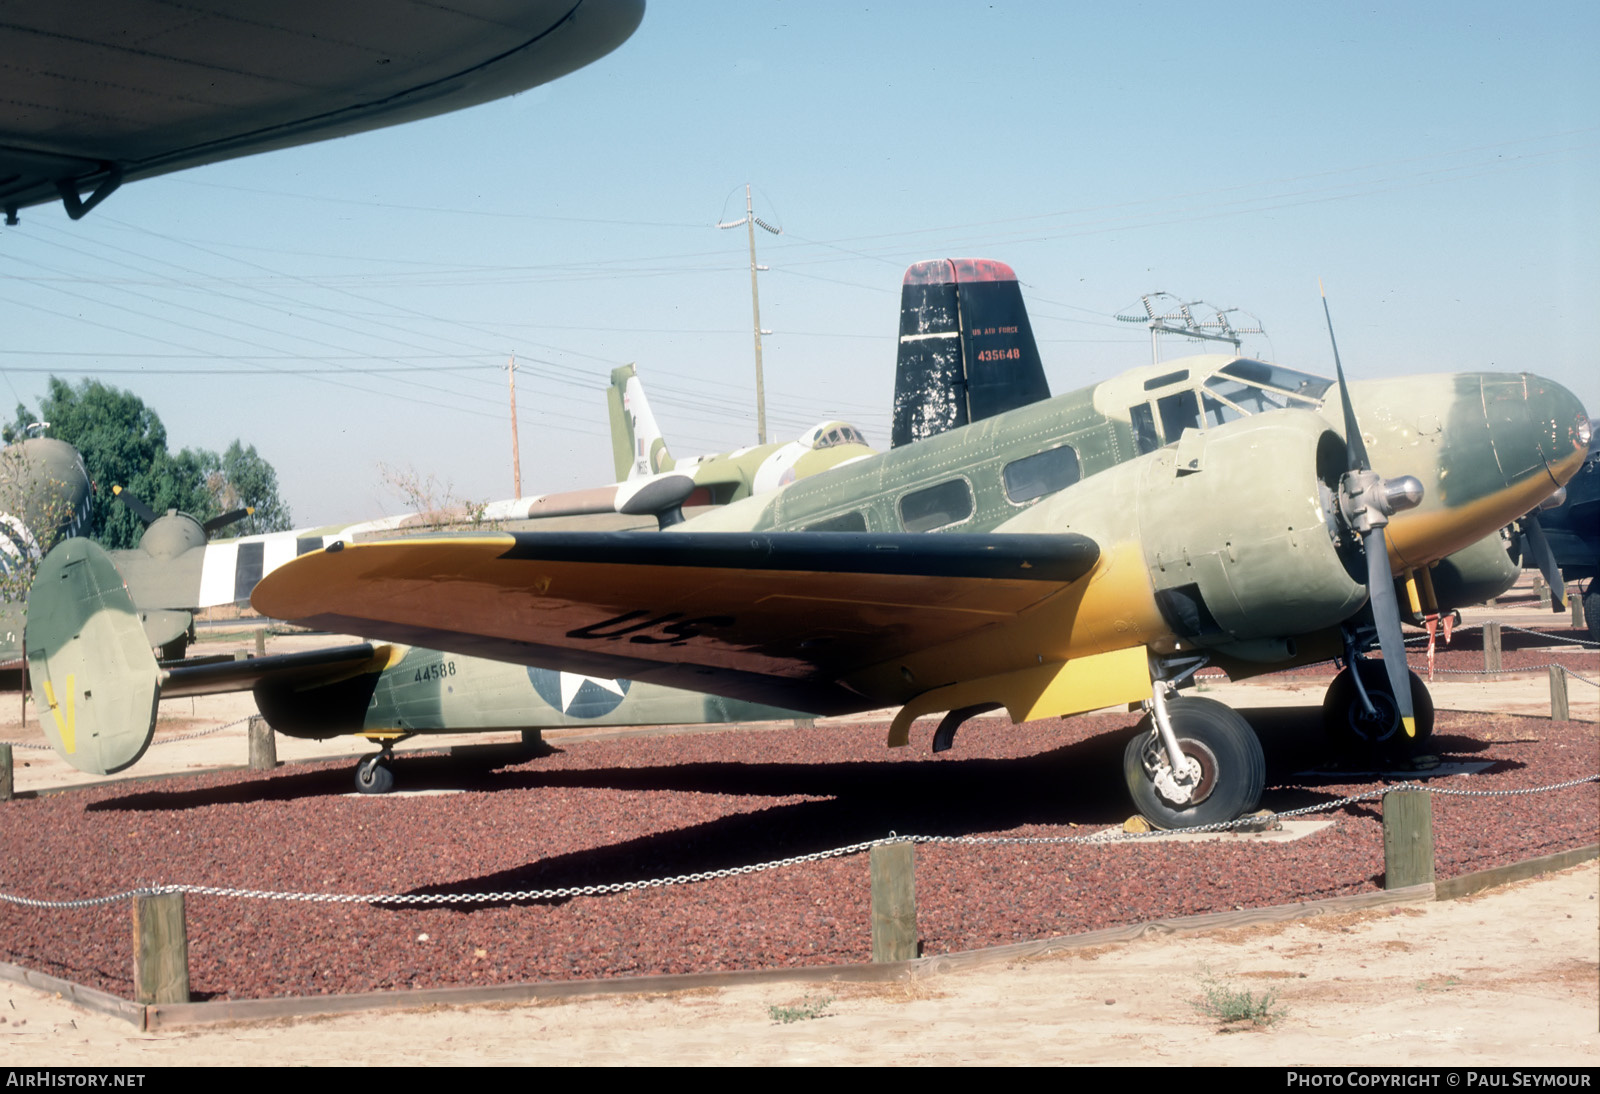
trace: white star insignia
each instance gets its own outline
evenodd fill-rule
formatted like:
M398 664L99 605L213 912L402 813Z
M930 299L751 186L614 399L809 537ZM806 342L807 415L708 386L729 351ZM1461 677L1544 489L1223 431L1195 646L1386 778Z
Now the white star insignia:
M568 713L578 693L585 682L591 682L601 689L611 692L620 698L626 695L618 680L560 672L560 683L561 705L564 713Z

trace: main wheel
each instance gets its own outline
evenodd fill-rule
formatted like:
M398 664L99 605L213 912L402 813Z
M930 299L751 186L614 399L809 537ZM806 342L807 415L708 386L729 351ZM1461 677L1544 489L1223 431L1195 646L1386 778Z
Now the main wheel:
M1141 721L1124 754L1124 775L1131 795L1138 811L1156 827L1177 829L1230 821L1257 807L1265 782L1265 761L1258 737L1242 717L1218 701L1195 697L1168 698L1168 713L1191 779L1176 778L1150 713Z
M394 777L392 772L383 761L383 757L381 753L358 762L355 774L355 782L358 792L365 794L383 794L391 790L394 783Z
M1349 666L1335 677L1323 699L1324 725L1330 739L1343 747L1361 750L1380 757L1405 752L1430 737L1434 729L1435 714L1431 695L1421 678L1408 670L1415 720L1416 738L1406 738L1386 669L1381 660L1358 660L1354 663L1376 713L1375 717L1366 713Z
M1591 579L1589 585L1582 595L1584 613L1591 641L1600 642L1600 586L1600 579Z

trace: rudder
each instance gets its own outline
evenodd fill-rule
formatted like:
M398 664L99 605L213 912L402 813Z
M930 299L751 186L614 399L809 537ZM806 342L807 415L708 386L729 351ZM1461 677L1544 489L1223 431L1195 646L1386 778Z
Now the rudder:
M649 406L634 365L630 364L613 370L607 396L617 481L646 477L660 472L672 470L675 464Z

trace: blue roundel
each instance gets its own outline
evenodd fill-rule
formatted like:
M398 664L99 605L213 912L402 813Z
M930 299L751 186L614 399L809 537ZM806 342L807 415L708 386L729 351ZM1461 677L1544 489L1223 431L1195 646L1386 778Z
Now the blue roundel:
M536 692L550 707L570 716L580 718L598 718L609 714L621 704L631 686L631 680L610 680L528 666L527 674Z

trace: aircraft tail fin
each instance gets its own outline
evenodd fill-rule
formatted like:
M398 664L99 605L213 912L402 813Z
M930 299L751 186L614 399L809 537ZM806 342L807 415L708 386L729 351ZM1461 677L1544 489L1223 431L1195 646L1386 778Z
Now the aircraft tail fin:
M944 259L919 262L908 268L904 277L891 447L896 447L1051 397L1050 391L1014 270L1003 262L981 259Z
M608 396L614 456L618 481L641 478L673 469L675 462L655 421L634 365L630 364L613 370Z
M144 754L153 736L161 679L144 627L117 569L105 551L86 539L74 538L60 543L43 559L30 592L25 638L28 666L41 727L58 754L79 770L96 775L111 774L131 766Z

